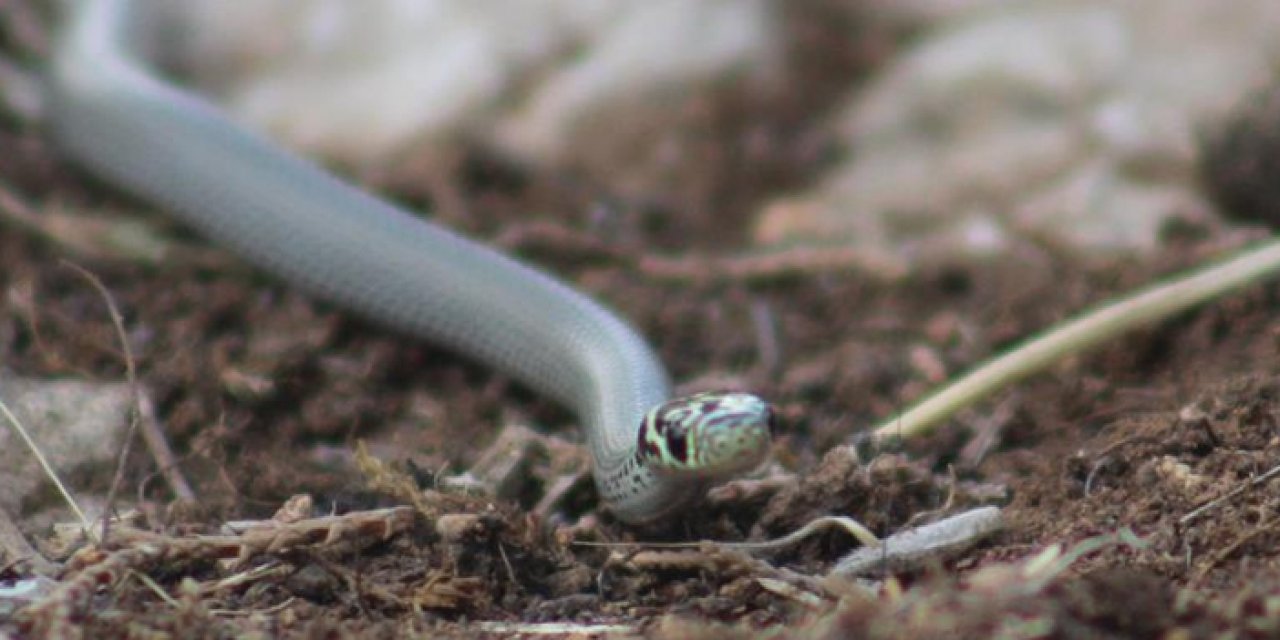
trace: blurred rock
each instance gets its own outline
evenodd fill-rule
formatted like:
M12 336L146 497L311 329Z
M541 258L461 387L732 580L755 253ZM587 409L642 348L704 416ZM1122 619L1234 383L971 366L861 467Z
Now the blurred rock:
M74 473L79 477L87 473L104 472L108 474L113 470L121 439L128 425L128 414L132 399L128 385L120 383L102 383L24 379L0 370L0 397L30 434L57 472L64 476ZM0 499L0 505L15 515L43 506L34 502L34 496L49 486L48 480L32 454L7 419L0 419Z
M916 45L855 95L832 123L846 144L848 160L825 174L813 189L767 206L755 232L760 244L821 243L851 244L873 254L888 254L907 262L1001 253L1011 243L1027 236L1090 252L1146 250L1156 247L1162 227L1172 218L1212 220L1212 208L1195 186L1197 127L1216 118L1269 74L1280 54L1280 3L1264 0L1234 1L1229 11L1209 0L1116 2L1067 0L987 4L931 28Z
M304 151L358 165L390 159L410 146L432 140L478 137L527 162L554 162L579 143L577 122L628 122L652 116L650 108L670 103L669 96L751 67L772 56L770 17L765 0L657 0L603 3L578 0L492 0L477 2L367 0L357 3L334 0L265 0L229 4L220 0L187 0L176 17L185 35L170 42L182 66L239 118ZM646 108L627 109L639 100Z

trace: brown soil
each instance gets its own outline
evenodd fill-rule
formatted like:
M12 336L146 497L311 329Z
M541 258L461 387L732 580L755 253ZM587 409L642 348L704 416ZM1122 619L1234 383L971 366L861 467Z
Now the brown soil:
M777 271L770 277L660 277L638 266L642 256L707 257L740 252L744 216L762 199L817 175L834 140L823 139L818 116L837 93L829 85L878 62L882 48L868 46L830 71L797 79L827 89L752 103L701 95L666 133L691 148L687 164L663 172L660 195L639 203L565 176L533 176L474 153L424 183L447 186L447 194L396 187L421 181L411 168L376 177L417 206L442 197L462 206L464 230L505 244L614 306L653 340L678 381L748 387L775 401L785 424L775 455L800 483L725 499L666 529L636 532L596 513L590 493L566 501L560 527L527 514L539 498L537 486L514 504L429 493L422 513L413 528L364 546L336 544L259 553L237 568L205 558L162 560L141 566L180 602L166 605L140 580L126 579L92 597L69 619L97 637L167 633L221 637L252 630L291 636L479 635L472 620L630 624L661 636L747 637L772 624L783 634L940 637L1030 633L1060 637L1150 637L1184 628L1194 638L1230 628L1273 637L1280 580L1275 483L1250 481L1280 464L1280 367L1277 358L1279 288L1260 285L1066 363L964 413L936 435L859 465L823 455L951 377L1058 319L1242 243L1243 238L1195 228L1172 229L1165 249L1149 260L1090 260L1031 245L997 262L927 267L893 282L855 270ZM427 487L442 471L468 469L507 423L527 423L575 440L571 416L492 372L315 304L245 268L63 162L28 119L7 113L0 121L0 187L39 214L71 210L108 224L138 218L197 247L156 264L114 251L91 256L13 221L12 201L0 234L0 363L24 376L117 381L126 375L120 347L100 294L61 261L71 259L99 276L121 309L140 378L199 497L197 505L175 505L145 453L132 457L123 495L144 497L150 526L169 535L211 532L227 520L267 517L292 494L309 493L322 514L407 504L403 493L372 484L355 463L355 443ZM921 512L957 509L993 498L1006 505L1006 530L967 553L864 590L818 580L816 603L770 588L774 567L817 576L855 543L834 532L755 562L717 550L641 557L566 541L761 539L780 536L823 514L855 515L879 535L893 533ZM1146 544L1103 546L1032 590L1014 562L1128 528ZM204 595L183 588L184 578L207 584L271 560L289 571ZM39 64L42 39L1 21L3 53L27 66ZM0 635L36 633L28 620L0 617ZM105 494L109 469L76 490ZM24 575L23 565L0 562L0 582ZM0 14L30 16L22 4L0 2ZM816 19L807 38L830 47ZM770 154L741 153L768 139Z

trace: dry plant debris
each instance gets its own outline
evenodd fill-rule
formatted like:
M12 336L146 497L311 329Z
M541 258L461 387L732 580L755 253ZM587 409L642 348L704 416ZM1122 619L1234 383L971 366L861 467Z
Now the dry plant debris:
M763 166L686 172L684 189L645 203L520 173L482 154L462 158L442 181L454 191L460 225L538 260L619 308L651 336L679 380L729 380L773 396L786 423L773 475L726 486L702 509L664 531L627 531L598 513L568 454L540 431L516 464L493 464L489 480L464 476L508 423L572 429L558 409L428 346L412 345L260 280L217 249L200 244L60 163L39 136L39 112L25 96L47 41L43 8L19 0L0 6L0 281L0 357L24 377L113 383L127 377L121 342L134 350L143 419L176 452L126 464L117 518L103 547L85 547L80 523L65 559L47 534L47 514L10 509L0 564L0 637L278 636L311 637L631 634L664 637L937 637L941 635L1099 637L1275 636L1280 587L1275 469L1280 468L1276 288L1259 286L1059 366L990 406L963 414L926 440L871 456L848 444L848 435L896 412L942 381L1083 308L1263 237L1257 230L1228 230L1190 220L1168 230L1167 247L1149 261L1093 261L1036 244L1020 248L1012 263L945 265L903 274L901 263L875 264L841 249L798 247L766 256L737 246L748 206L821 167L825 133L810 127L788 142L782 123L807 122L812 106L782 99L776 122L747 126L754 144L791 151ZM883 539L991 503L1002 504L1003 529L959 557L937 556L872 583L827 574L837 559L857 550L848 534L826 531L759 555L725 545L663 550L635 542L708 539L755 543L781 538L833 514L852 515ZM68 255L84 262L116 302L123 318L114 324L102 311L102 295L59 265ZM243 526L304 489L315 493L322 517L295 503L279 519ZM692 158L734 158L747 140L707 141L688 146ZM77 467L68 478L81 495L104 495L112 478ZM733 124L734 114L713 109L700 115ZM522 468L533 471L529 485L512 481ZM819 91L841 93L833 73ZM963 449L975 431L982 445Z

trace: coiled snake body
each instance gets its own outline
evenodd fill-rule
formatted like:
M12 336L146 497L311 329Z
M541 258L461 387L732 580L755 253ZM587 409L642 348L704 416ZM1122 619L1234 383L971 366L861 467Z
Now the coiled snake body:
M759 463L768 452L772 417L771 409L757 397L741 393L712 393L671 400L667 373L646 343L630 326L602 306L542 272L431 223L356 188L233 123L207 102L161 79L131 47L147 16L134 0L86 0L79 3L55 51L46 87L53 138L63 152L111 183L152 202L259 267L318 298L328 300L390 328L440 344L504 372L574 409L584 427L601 496L620 519L630 522L653 521L689 503L711 484Z

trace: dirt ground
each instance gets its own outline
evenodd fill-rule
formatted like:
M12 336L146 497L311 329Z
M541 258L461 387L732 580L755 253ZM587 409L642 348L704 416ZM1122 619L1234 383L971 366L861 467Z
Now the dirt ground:
M491 372L304 299L64 163L42 138L38 122L11 112L0 118L0 291L0 363L26 377L118 381L126 376L123 353L101 296L65 259L96 273L122 311L138 374L198 499L182 504L154 474L157 465L139 444L129 463L118 506L141 509L147 534L118 535L115 556L79 554L57 578L89 580L81 598L44 616L0 616L0 639L82 625L88 637L225 637L255 633L293 637L498 636L532 623L565 622L564 638L631 630L662 637L755 637L766 628L781 637L1204 637L1232 629L1249 638L1280 635L1280 518L1270 470L1280 465L1279 288L1259 285L1079 357L971 409L931 437L859 459L840 445L953 376L1078 310L1264 235L1178 224L1154 257L1090 259L1031 244L989 263L927 265L902 279L837 267L814 270L776 264L745 271L714 270L726 260L745 260L745 216L767 196L803 186L838 148L815 123L836 94L833 78L871 69L898 34L868 34L874 45L846 55L826 76L797 78L819 89L742 106L740 96L698 96L667 132L691 150L681 166L655 171L653 200L624 200L572 174L542 175L469 151L443 171L412 163L365 180L421 208L451 202L450 223L542 265L614 306L652 339L677 380L689 387L744 386L774 401L783 420L770 481L745 484L671 526L637 532L598 512L590 488L577 481L553 510L538 503L555 479L582 462L571 415ZM834 531L760 556L706 546L684 551L582 546L577 542L769 540L829 514L856 516L879 536L978 504L1004 505L1005 529L972 549L884 579L857 583L822 577L856 542ZM526 470L536 480L500 500L450 491L438 479L472 467L508 424L531 424L552 435ZM290 544L243 540L233 550L184 547L180 541L235 520L268 518L295 493L312 495L315 515L364 514L300 533ZM85 249L82 232L139 220L181 248L160 261L114 248ZM41 35L0 20L4 55L32 67L42 56ZM70 477L79 493L105 495L111 468ZM34 510L13 516L38 543L52 539ZM71 227L32 226L23 211L37 215L83 215ZM0 555L0 584L30 575L30 566ZM174 599L164 602L147 582L105 567L105 558L133 567ZM1068 552L1127 531L1141 544L1101 544L1076 558ZM820 28L798 60L830 46ZM1057 544L1074 562L1051 563ZM361 441L381 468L356 454Z

